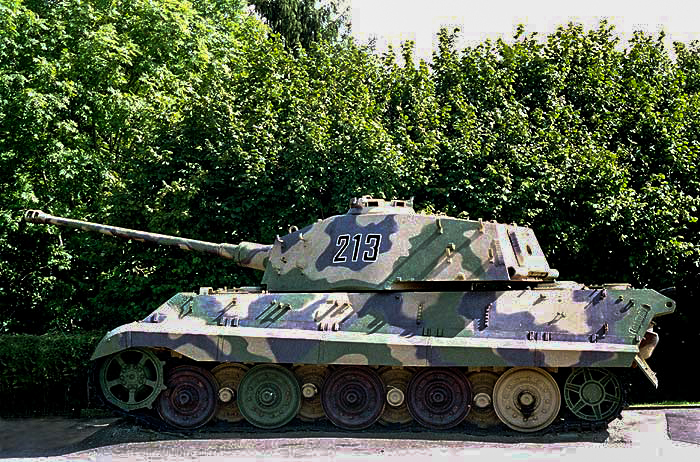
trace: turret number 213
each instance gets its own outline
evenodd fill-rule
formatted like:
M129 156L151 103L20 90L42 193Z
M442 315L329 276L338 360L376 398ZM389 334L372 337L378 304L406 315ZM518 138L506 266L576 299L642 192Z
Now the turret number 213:
M350 256L352 262L356 262L361 256L361 260L367 262L373 262L377 260L379 249L381 242L381 234L365 234L359 233L352 236L345 234L338 235L335 245L339 248L333 259L333 263L340 263L347 262ZM345 254L350 244L351 240L353 243L352 255L348 256Z

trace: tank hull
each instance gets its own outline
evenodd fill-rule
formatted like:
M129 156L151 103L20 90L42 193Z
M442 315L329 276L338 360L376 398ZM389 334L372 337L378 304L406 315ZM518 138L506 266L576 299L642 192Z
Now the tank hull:
M154 407L169 426L184 429L196 428L215 418L235 422L245 419L258 428L279 428L296 416L306 421L326 418L343 429L359 430L375 423L402 424L413 420L434 430L450 428L466 421L485 429L503 425L524 433L549 428L558 418L605 425L617 416L624 405L624 389L613 368L628 368L637 363L653 382L655 377L645 362L658 339L646 333L653 318L674 311L674 301L652 290L613 286L591 289L576 283L552 283L543 287L501 290L292 293L270 293L257 289L177 294L142 321L121 326L108 333L98 345L92 359L101 364L99 381L105 398L124 412ZM645 336L654 344L639 350Z
M250 292L184 293L176 295L144 320L122 326L108 333L96 349L92 360L129 348L161 348L171 350L197 361L274 363L347 364L381 366L454 366L631 367L651 319L673 311L673 301L654 291L646 289L573 289L549 288L497 291L345 293L266 293Z
M156 329L149 325L126 325L112 331L96 350L94 359L130 348L153 348L169 350L196 361L262 363L367 365L372 366L469 366L596 367L630 367L639 350L636 345L604 344L558 341L505 340L489 338L402 337L391 334L376 333L364 339L360 333L334 332L332 336L325 332L289 329L284 332L268 328L240 328L234 333L222 333L220 329L212 326L191 329L186 333L176 329L168 330Z

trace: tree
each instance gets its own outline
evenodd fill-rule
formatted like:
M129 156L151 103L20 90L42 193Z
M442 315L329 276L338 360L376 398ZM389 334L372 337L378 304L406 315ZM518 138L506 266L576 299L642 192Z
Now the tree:
M36 207L82 219L109 220L116 224L133 217L130 208L111 200L127 188L132 159L152 152L155 131L178 121L188 100L196 94L198 85L205 85L217 59L228 52L241 16L236 2L219 2L218 16L203 17L185 1L152 2L148 1L85 2L74 0L15 2L0 8L0 151L0 302L6 314L0 322L0 330L42 331L49 327L68 328L89 323L91 299L101 288L101 273L93 269L96 262L110 263L95 240L56 230L43 231L21 224L21 210ZM131 210L139 200L131 194ZM136 277L143 272L129 272Z
M519 28L512 41L486 42L458 51L455 32L443 31L432 64L414 63L411 42L402 45L403 66L392 51L380 57L350 41L321 41L307 48L294 46L259 21L220 1L143 1L110 3L63 0L41 10L17 3L0 11L5 28L0 30L0 290L4 331L42 332L51 328L111 327L143 316L176 292L215 287L260 284L260 276L217 259L82 233L21 224L22 209L39 208L76 218L218 242L271 242L290 228L345 211L350 197L369 194L391 198L415 195L419 210L532 225L551 263L564 278L589 283L622 281L655 288L677 286L679 300L693 300L698 292L700 177L700 108L697 45L677 46L677 61L671 59L659 40L639 33L623 50L606 22L591 31L572 23L541 40ZM685 311L684 326L696 326L696 313Z
M250 3L274 32L280 34L284 39L287 46L292 49L300 46L307 50L312 43L322 41L336 41L346 39L350 34L349 7L336 0L321 2L317 0L250 0Z

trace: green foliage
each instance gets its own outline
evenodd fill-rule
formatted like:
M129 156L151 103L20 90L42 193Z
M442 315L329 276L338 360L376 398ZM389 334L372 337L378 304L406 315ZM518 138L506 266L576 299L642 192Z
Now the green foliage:
M300 46L305 49L309 49L312 43L323 41L336 41L346 39L350 34L349 7L335 0L327 2L320 2L316 0L249 0L250 3L274 33L280 34L288 48L294 49Z
M50 414L74 412L87 406L87 389L89 369L88 359L101 336L102 332L87 332L79 334L48 334L40 336L26 335L0 335L0 394L3 398L0 408L0 415L5 416L15 415Z
M43 333L50 330L102 329L140 318L179 290L258 284L260 275L210 257L79 232L25 224L20 220L23 209L36 208L75 218L219 242L270 242L289 228L345 211L350 197L369 194L390 198L415 196L419 210L533 225L551 263L567 279L589 282L630 282L637 286L678 287L679 314L661 322L682 321L668 341L697 341L697 315L689 310L700 284L699 169L700 129L700 47L677 43L675 61L657 38L638 33L623 49L607 22L590 31L572 23L543 38L519 28L512 41L485 42L459 51L456 46L457 32L441 31L432 63L415 62L411 42L382 56L350 42L312 34L277 15L281 26L298 28L294 34L276 30L270 15L267 26L241 10L240 2L219 0L60 1L4 2L0 15L0 107L0 306L3 310L0 331Z
M110 263L99 243L64 231L44 231L20 224L22 209L42 207L58 214L107 220L113 215L129 218L127 205L113 199L130 186L125 179L134 169L129 159L154 151L155 130L180 122L185 104L196 95L196 85L207 85L207 71L232 49L232 34L240 25L237 2L219 2L216 12L205 18L186 1L151 2L147 1L82 2L75 0L14 3L0 8L0 22L5 25L0 32L0 265L0 298L5 315L0 323L0 330L42 332L51 327L60 329L101 326L100 311L95 308L104 281L109 280ZM147 267L140 258L119 256L131 266L126 274L138 275L138 268ZM126 299L124 315L132 315L144 306L119 295L111 303ZM65 246L79 250L81 257L78 261ZM101 270L91 266L100 260L104 263Z
M485 43L459 53L454 48L454 36L443 30L433 64L439 98L448 120L446 146L459 146L447 154L448 172L442 183L449 196L443 207L450 214L465 210L474 215L533 224L552 261L565 277L590 281L625 280L641 285L667 286L687 276L677 270L684 261L697 268L699 254L697 229L698 179L697 138L689 133L688 125L695 123L687 116L696 109L696 99L684 90L684 74L669 58L660 41L639 33L631 40L629 50L618 49L610 26L602 22L597 30L585 31L578 25L562 26L544 42L519 30L513 43Z

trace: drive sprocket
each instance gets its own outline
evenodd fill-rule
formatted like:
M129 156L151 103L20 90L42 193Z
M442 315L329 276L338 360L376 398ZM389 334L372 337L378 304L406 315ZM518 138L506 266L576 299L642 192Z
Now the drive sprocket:
M99 370L99 383L102 394L107 401L124 411L130 411L143 408L150 408L164 388L163 362L151 351L146 349L128 349L116 353L104 360Z

